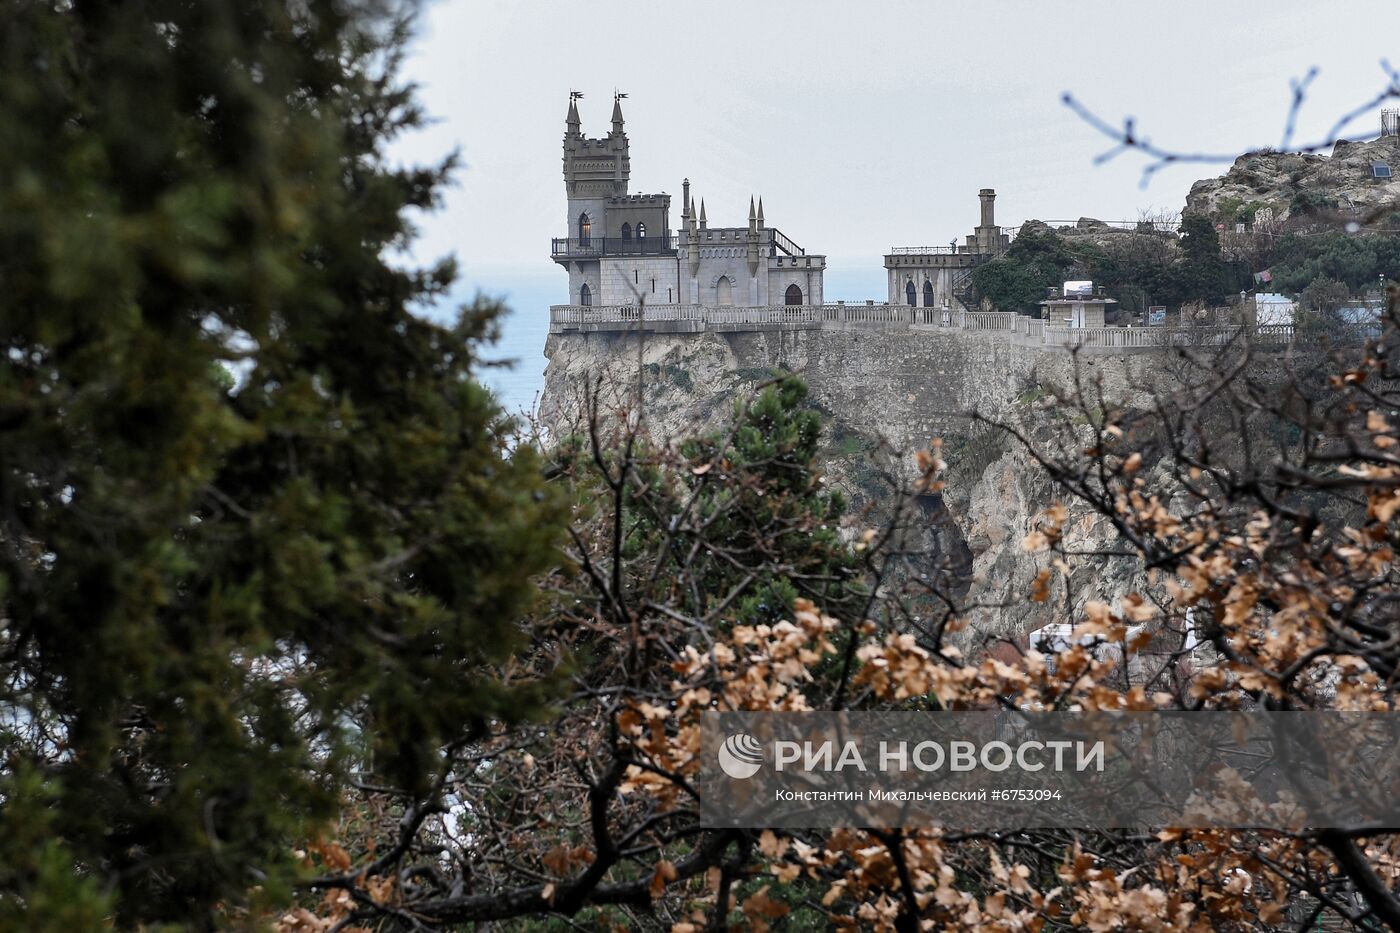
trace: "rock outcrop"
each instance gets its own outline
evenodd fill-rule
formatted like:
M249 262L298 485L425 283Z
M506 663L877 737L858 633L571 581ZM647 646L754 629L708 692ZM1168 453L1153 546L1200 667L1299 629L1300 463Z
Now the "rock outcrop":
M1400 137L1384 137L1367 141L1339 141L1330 155L1261 150L1240 156L1223 176L1198 181L1192 186L1186 200L1185 211L1210 215L1226 223L1252 222L1260 208L1272 210L1274 222L1332 212L1364 214L1371 209L1400 199L1400 177L1374 178L1372 164L1383 163L1400 170Z

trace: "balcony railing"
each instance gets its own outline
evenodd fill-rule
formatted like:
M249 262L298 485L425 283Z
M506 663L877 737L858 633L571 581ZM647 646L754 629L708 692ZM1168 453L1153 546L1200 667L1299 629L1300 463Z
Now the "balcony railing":
M947 246L926 246L892 247L889 255L949 255L968 251L964 248L960 249L956 244Z
M552 258L558 260L596 258L607 256L656 256L673 255L677 249L677 237L673 235L622 238L618 237L558 238L552 239Z

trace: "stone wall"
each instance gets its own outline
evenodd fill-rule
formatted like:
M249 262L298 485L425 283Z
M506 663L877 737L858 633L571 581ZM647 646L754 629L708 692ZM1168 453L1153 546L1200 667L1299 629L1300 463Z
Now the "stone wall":
M594 305L637 304L637 291L644 294L647 305L664 305L678 302L680 297L679 267L674 256L655 257L623 257L602 259L600 263L600 286L594 293Z
M807 380L813 401L824 413L903 449L916 449L932 438L966 426L965 413L974 410L997 415L1031 392L1047 393L1072 386L1076 364L1086 379L1101 373L1110 393L1126 397L1152 385L1163 355L1152 353L1076 357L1064 351L1051 352L1009 341L1000 333L950 329L918 330L866 327L736 333L648 334L644 359L687 375L690 399L670 399L703 408L704 395L729 394L773 370L797 371ZM548 422L565 399L576 392L582 375L612 370L631 385L635 375L636 335L610 332L550 335L546 349L545 417ZM657 401L669 393L665 384L648 389ZM688 425L680 421L670 427L682 432Z

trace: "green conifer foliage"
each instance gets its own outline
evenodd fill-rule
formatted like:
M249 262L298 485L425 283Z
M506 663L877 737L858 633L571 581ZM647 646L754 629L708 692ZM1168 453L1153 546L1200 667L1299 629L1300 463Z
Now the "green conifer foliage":
M492 719L528 717L543 706L538 687L522 695L491 672L511 654L536 574L555 563L562 510L528 451L507 457L501 413L472 375L473 351L499 309L480 301L449 328L410 313L451 284L452 262L412 271L385 255L413 237L408 212L432 207L451 164L396 169L383 156L388 140L421 121L412 90L395 77L410 10L325 0L73 1L0 7L0 746L0 926L77 931L106 916L125 928L158 921L202 929L254 887L271 898L288 889L294 844L335 813L339 789L352 773L412 788L430 781L443 748L468 739Z

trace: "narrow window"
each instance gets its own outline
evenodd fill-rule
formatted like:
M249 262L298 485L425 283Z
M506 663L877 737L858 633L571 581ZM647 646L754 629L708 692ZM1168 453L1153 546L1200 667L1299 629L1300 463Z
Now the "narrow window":
M644 222L639 222L637 226L637 235L638 239L642 239L646 237L646 230Z
M932 307L934 304L934 289L931 281L926 280L923 287L923 307Z
M654 294L656 293L656 281L653 277L651 280L651 293Z
M791 306L803 304L803 295L801 290L798 285L792 284L785 290L785 305Z
M916 287L912 281L908 281L905 288L906 298L906 303L911 306L917 305L917 291Z
M639 270L634 269L634 284L639 284Z
M579 245L585 247L591 245L591 223L587 213L581 213L578 222L578 239Z
M631 229L630 224L623 222L621 229L621 237L623 241L631 241Z
M581 285L580 292L580 305L585 306L591 306L591 290L588 284L585 283Z

